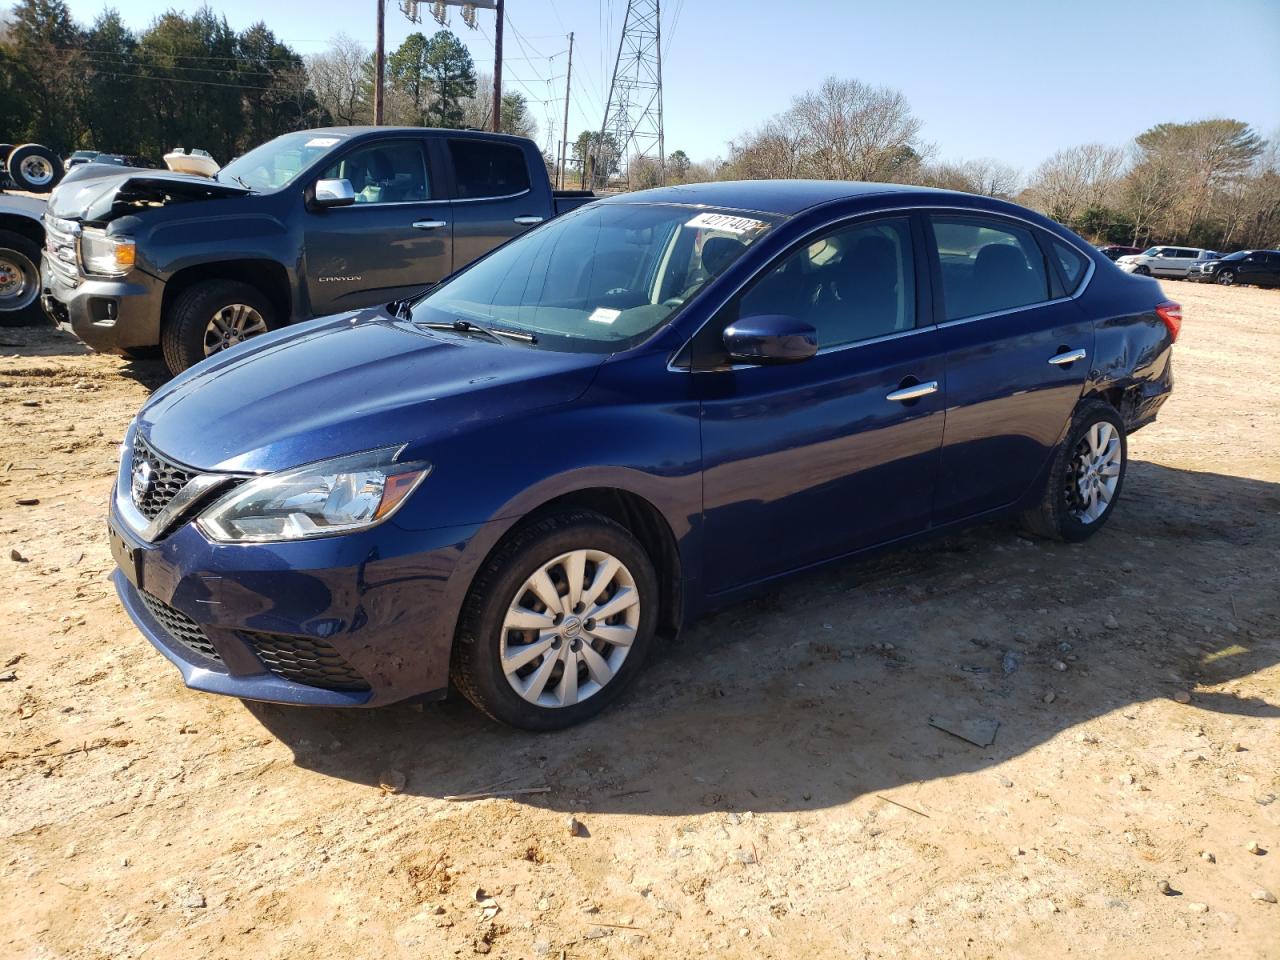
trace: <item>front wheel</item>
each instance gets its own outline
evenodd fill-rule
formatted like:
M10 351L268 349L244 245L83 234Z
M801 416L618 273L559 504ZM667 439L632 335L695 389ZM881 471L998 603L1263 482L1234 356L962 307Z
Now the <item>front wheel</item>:
M41 283L39 272L40 251L38 245L27 237L8 231L0 230L0 326L12 326L36 324L43 320L44 314L39 302Z
M1221 285L1231 286L1235 284L1236 279L1234 271L1227 269L1220 272L1216 278L1216 282Z
M161 343L166 367L175 375L206 358L277 327L276 312L270 301L257 289L240 281L226 280L211 280L193 285L178 296L162 322Z
M477 575L459 621L450 673L455 684L481 711L502 722L527 730L548 731L574 725L599 713L620 694L638 673L651 645L658 613L659 594L654 566L642 546L626 529L594 511L577 510L551 515L515 532L493 555Z
M1068 542L1083 541L1098 531L1109 517L1120 495L1127 465L1127 441L1123 420L1115 409L1103 400L1086 401L1077 410L1066 438L1055 454L1043 498L1039 506L1023 515L1024 525L1034 534Z
M1151 271L1146 265L1140 265L1134 269L1134 273L1140 276L1151 276Z

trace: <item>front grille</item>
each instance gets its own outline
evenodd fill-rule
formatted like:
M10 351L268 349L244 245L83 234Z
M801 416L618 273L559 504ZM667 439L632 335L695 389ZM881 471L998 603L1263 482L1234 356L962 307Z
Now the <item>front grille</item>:
M176 495L197 473L164 458L138 436L134 441L131 469L131 480L136 480L145 463L150 475L146 483L131 482L131 498L135 506L147 520L153 520Z
M324 689L356 691L368 691L370 687L366 680L330 645L323 640L257 632L241 632L240 636L251 646L264 665L274 674L284 679Z
M53 217L47 213L43 219L46 237L44 260L52 269L74 285L79 283L79 273L76 249L76 235L79 225L73 221Z
M152 617L160 623L173 639L196 654L216 662L221 662L221 657L198 624L179 611L146 592L140 591L141 599Z

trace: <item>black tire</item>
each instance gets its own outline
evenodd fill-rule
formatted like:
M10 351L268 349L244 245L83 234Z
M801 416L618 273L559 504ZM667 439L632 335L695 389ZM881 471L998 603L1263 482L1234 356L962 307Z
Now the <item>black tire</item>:
M1235 273L1230 268L1219 272L1215 280L1217 284L1229 286L1235 284Z
M1023 514L1023 524L1028 531L1039 536L1066 542L1081 542L1096 533L1106 522L1120 498L1127 469L1127 439L1123 420L1111 404L1099 400L1089 400L1081 403L1077 409L1066 437L1054 455L1042 500L1038 507ZM1077 485L1082 475L1079 459L1083 445L1087 445L1089 432L1095 424L1107 423L1114 429L1119 442L1120 463L1115 487L1104 510L1098 516L1085 520L1078 514L1082 506Z
M248 306L258 313L268 330L275 329L279 324L275 309L270 300L254 287L239 281L219 279L197 283L182 292L174 301L162 319L161 344L165 365L174 376L207 357L205 343L206 333L215 315L226 308L241 304Z
M60 182L65 171L62 162L54 152L43 146L29 143L14 148L10 153L7 160L7 174L18 189L38 193L48 193ZM31 169L24 169L24 165L31 163Z
M6 327L43 324L48 322L40 303L41 282L39 270L40 252L38 245L23 235L0 229L0 326Z
M1151 270L1145 265L1140 265L1134 269L1134 273L1140 276L1151 276Z
M526 730L547 731L561 729L591 718L612 703L640 672L653 641L659 603L658 581L650 558L632 533L613 521L589 510L569 510L536 520L517 530L492 553L476 576L463 607L455 638L451 667L452 682L477 708L495 720ZM500 646L505 615L528 579L538 569L566 552L583 549L602 550L620 561L633 578L639 598L639 620L632 643L613 676L590 695L570 706L540 706L526 700L514 690L502 668ZM544 662L540 658L530 665L530 670Z

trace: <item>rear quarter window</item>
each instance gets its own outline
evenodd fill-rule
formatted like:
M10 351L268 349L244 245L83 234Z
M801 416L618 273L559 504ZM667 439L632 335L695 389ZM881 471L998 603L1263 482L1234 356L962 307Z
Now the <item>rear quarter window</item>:
M451 139L448 144L454 169L456 196L461 199L471 199L509 196L530 189L529 174L523 151L512 145L479 140Z
M1079 288L1087 269L1087 259L1082 253L1070 246L1054 238L1051 242L1054 260L1060 265L1067 294L1075 293Z

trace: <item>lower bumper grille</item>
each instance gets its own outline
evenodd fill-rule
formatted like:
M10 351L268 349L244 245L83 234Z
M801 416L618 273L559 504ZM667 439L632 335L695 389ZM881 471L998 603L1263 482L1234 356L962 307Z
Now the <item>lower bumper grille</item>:
M283 679L325 689L355 691L366 691L371 689L367 681L330 645L323 640L266 633L240 631L240 635L252 648L264 665L273 673Z
M200 626L184 614L148 593L140 591L139 594L150 615L161 624L171 637L181 645L204 658L216 662L221 662L221 656L212 645Z

